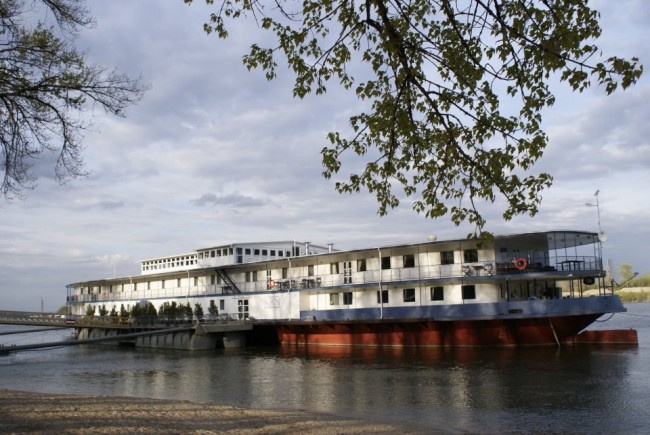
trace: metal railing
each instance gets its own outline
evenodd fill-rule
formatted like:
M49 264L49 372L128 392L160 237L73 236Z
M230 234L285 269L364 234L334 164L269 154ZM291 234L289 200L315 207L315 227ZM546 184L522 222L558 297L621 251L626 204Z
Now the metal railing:
M488 261L442 265L432 265L374 270L310 276L299 275L284 279L275 279L252 281L234 281L242 293L273 291L285 291L299 289L338 287L348 285L374 284L380 281L385 283L431 279L466 277L491 276L548 272L587 271L603 269L601 259L594 256L560 256L549 258L524 258L502 261ZM68 304L95 302L110 302L131 301L135 299L162 298L187 298L211 295L231 294L232 290L229 286L222 284L211 285L176 287L160 289L131 290L80 295L67 295Z

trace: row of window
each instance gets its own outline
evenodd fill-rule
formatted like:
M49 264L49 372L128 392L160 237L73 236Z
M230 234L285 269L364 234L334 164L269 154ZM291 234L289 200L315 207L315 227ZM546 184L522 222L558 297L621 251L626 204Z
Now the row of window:
M203 251L198 253L199 259L203 259L219 257L224 256L233 255L233 248L231 247L229 248L215 249L208 251Z
M148 262L143 263L142 269L145 271L163 269L175 267L180 267L194 265L198 262L195 257L179 257L177 258L172 258L160 260L155 260Z
M281 257L285 256L285 251L281 250L269 249L271 250L265 249L258 249L244 248L244 255L250 255L268 257L266 256L274 257L276 256ZM291 252L287 250L286 255L288 258L291 254Z
M342 293L330 293L330 305L341 305L340 301L342 300L342 305L353 305L353 292L344 292ZM429 297L431 301L444 301L444 287L440 286L430 287ZM475 285L463 285L461 288L462 296L463 300L467 300L476 299L476 290ZM416 288L406 288L402 290L403 302L408 303L412 303L416 302ZM389 304L389 290L382 290L381 292L377 290L377 304Z
M463 251L463 261L466 263L474 263L478 262L478 250L474 249L468 249ZM454 251L441 251L440 254L441 259L440 261L441 265L455 264ZM403 255L403 268L411 268L415 267L415 258L414 254ZM392 269L392 257L388 256L381 257L381 270ZM361 265L358 263L358 271L365 271L366 269L365 259L357 262L363 262Z
M147 271L175 267L187 266L196 264L196 259L189 257L180 257L160 260L143 263L143 270ZM248 248L237 248L238 258L243 254L266 257L287 257L291 256L291 251L287 251L272 249ZM233 248L225 248L202 252L197 255L199 259L225 256L233 254ZM478 262L478 251L475 249L468 249L463 251L463 259L465 263L471 263ZM440 251L442 265L455 264L454 251ZM403 256L403 268L411 268L415 267L415 254L408 254ZM392 257L388 256L381 257L381 270L392 269ZM366 271L366 259L359 259L357 262L357 272ZM332 263L332 274L339 273L338 263ZM310 265L311 273L313 277L313 265ZM237 262L242 263L241 259Z

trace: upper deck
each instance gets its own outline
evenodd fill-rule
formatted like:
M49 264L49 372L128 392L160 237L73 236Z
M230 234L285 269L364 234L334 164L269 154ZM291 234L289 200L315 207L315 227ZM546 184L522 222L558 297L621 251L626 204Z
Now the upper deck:
M476 240L465 239L342 251L336 251L328 247L285 242L288 250L278 243L261 244L236 244L226 247L201 249L196 252L196 262L187 266L178 266L149 270L140 276L91 281L68 285L68 302L74 303L104 300L127 300L137 296L157 298L264 292L297 289L315 289L319 291L334 291L341 288L353 289L376 285L396 285L419 282L423 284L436 282L493 283L506 280L517 281L531 279L567 280L582 277L603 277L600 243L596 233L569 231L535 233L496 237L490 242L481 244ZM273 248L276 256L270 255Z
M308 255L315 255L334 251L331 244L326 247L305 242L287 241L274 242L238 243L200 249L193 253L154 258L141 261L141 275L152 275L160 273L191 270L212 267L219 267L263 261L270 261L293 257Z

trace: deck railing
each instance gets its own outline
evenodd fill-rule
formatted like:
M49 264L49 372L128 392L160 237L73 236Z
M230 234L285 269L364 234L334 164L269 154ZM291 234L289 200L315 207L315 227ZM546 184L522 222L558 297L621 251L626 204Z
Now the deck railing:
M241 292L286 291L292 289L324 288L370 284L381 282L386 283L402 281L416 281L425 279L494 276L508 274L521 274L575 271L595 271L603 269L600 258L592 256L559 256L551 258L523 258L506 261L486 261L460 264L438 265L430 265L382 270L374 270L312 276L297 276L286 279L261 280L248 282L235 282ZM176 298L223 294L230 293L229 288L223 284L176 287L162 289L128 290L116 292L108 292L80 295L67 295L68 304L109 301L115 301L154 298Z

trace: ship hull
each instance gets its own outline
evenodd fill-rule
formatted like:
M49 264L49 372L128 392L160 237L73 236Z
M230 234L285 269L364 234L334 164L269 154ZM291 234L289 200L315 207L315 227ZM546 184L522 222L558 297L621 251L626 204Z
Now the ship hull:
M373 346L402 347L445 347L468 346L514 346L557 345L573 337L598 318L601 314L572 315L570 316L509 319L454 321L411 320L328 322L291 322L277 327L278 341L283 345Z

